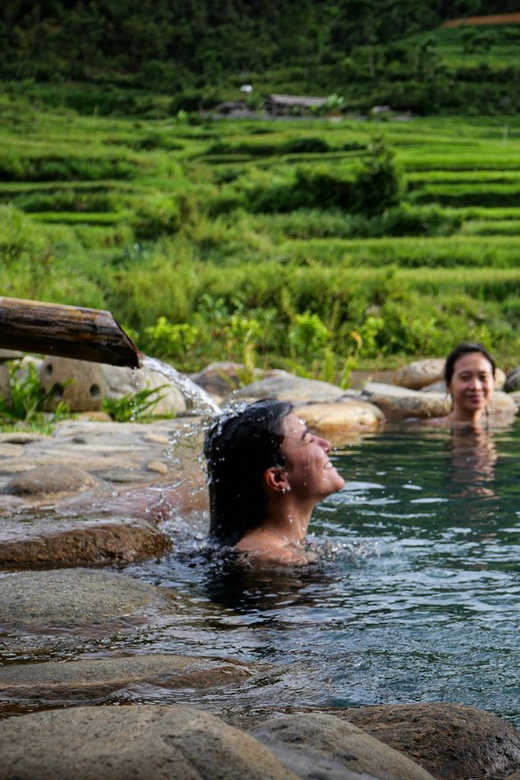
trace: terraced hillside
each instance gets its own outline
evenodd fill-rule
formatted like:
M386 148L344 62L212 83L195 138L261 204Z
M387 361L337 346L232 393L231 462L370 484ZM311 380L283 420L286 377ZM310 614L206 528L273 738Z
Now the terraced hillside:
M0 123L0 283L3 294L110 309L145 351L173 360L181 369L194 370L209 360L231 358L254 364L283 365L330 379L353 365L391 363L407 356L438 354L462 338L479 338L495 350L505 364L516 364L520 341L516 333L520 315L520 120L515 118L435 119L397 117L381 123L351 117L282 121L201 119L132 120L78 116L66 110L47 112L21 98L4 98Z

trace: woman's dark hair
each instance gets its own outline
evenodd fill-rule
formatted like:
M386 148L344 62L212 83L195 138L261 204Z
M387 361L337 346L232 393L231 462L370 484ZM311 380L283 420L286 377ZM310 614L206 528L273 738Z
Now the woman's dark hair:
M282 431L282 420L294 410L292 404L273 400L263 400L247 405L242 405L225 412L213 421L205 436L204 453L207 462L210 505L210 538L222 544L233 546L251 529L257 527L265 517L266 503L262 477L266 470L273 466L283 466L285 461L281 448L284 437Z
M446 360L444 372L444 375L446 386L449 386L454 373L455 365L458 359L467 354L478 352L486 358L492 367L492 374L495 375L496 367L494 359L486 348L479 343L465 342L456 347L449 355Z

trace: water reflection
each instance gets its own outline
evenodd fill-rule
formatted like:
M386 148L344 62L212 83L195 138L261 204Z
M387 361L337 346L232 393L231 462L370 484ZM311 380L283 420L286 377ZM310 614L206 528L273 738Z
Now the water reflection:
M311 564L304 567L249 566L241 563L231 552L207 568L204 574L203 588L210 601L243 614L269 615L294 607L315 607L319 604L318 593L325 589L331 579L322 567L316 564Z
M495 495L494 485L497 456L496 447L489 432L484 430L476 430L467 426L462 427L452 426L447 444L447 450L450 455L450 463L449 476L450 488L449 495L454 498L474 495L491 496Z

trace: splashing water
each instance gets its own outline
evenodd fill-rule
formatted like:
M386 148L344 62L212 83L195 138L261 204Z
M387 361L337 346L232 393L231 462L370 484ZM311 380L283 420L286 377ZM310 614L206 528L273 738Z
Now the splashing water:
M206 391L172 366L156 358L152 358L144 355L141 360L142 367L150 371L154 371L163 374L168 381L180 390L183 394L193 405L192 411L197 414L209 414L212 416L220 415L223 411L220 407Z

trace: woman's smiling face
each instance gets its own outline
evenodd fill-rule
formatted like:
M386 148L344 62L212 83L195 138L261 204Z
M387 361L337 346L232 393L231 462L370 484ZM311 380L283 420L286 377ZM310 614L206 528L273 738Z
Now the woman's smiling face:
M470 352L460 357L455 364L453 374L448 389L453 396L454 411L468 414L483 410L491 400L494 388L494 380L492 367L488 360L479 352Z
M312 499L316 502L329 495L340 490L344 486L345 482L331 462L328 455L331 449L331 445L328 441L310 433L305 424L293 411L282 421L282 430L284 437L281 450L286 460L285 470L287 474L288 483L294 497L304 500Z

